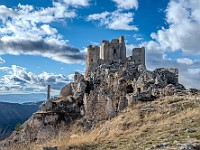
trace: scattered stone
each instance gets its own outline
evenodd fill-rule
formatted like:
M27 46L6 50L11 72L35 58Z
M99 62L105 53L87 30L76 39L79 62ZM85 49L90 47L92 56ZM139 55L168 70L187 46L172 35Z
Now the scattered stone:
M187 144L183 144L180 148L180 150L196 150L193 145Z
M58 147L56 146L54 147L43 147L43 150L58 150Z
M186 129L187 134L188 133L193 133L197 131L194 129Z
M154 146L150 149L153 149L162 148L160 149L168 147L170 145L167 143L163 143L158 145L152 145Z

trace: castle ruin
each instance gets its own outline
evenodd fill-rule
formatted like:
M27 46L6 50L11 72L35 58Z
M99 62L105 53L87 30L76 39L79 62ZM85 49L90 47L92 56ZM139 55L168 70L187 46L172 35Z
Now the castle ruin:
M101 49L99 46L95 46L89 45L87 48L86 68L86 74L85 72L86 77L89 71L90 72L95 68L101 65L102 64L106 64L119 63L124 64L127 62L132 62L138 65L142 64L143 65L145 66L145 49L144 47L140 48L134 48L132 51L132 56L128 57L126 57L126 48L124 40L124 36L120 36L119 39L114 39L110 42L105 40L102 41Z
M62 88L60 92L60 97L50 98L50 86L48 86L48 100L42 104L37 112L33 114L29 120L24 123L22 131L17 135L14 131L15 136L11 137L13 144L17 142L24 143L29 140L30 142L41 143L48 139L47 137L51 137L57 135L58 131L65 132L73 121L81 117L83 122L84 131L95 128L95 123L101 120L109 119L117 115L127 107L139 102L150 101L166 96L174 95L182 91L185 89L183 85L179 84L178 79L178 69L174 68L160 68L150 71L146 69L145 60L145 48L133 48L132 56L126 57L126 48L123 35L119 39L115 39L110 42L103 40L101 48L98 46L88 46L85 75L80 74L79 72L75 72L74 81ZM10 141L5 143L10 145Z
M91 45L87 47L86 71L84 76L77 72L75 74L74 82L69 84L61 90L60 96L65 98L71 101L76 101L79 106L80 104L81 114L88 120L102 120L107 119L112 117L125 108L129 105L139 101L151 101L156 98L164 96L173 94L180 89L185 89L182 85L178 83L178 69L174 68L159 68L153 71L146 70L145 59L145 47L137 48L132 49L132 55L126 58L126 51L125 40L123 36L120 36L119 39L114 39L110 42L105 40L102 41L101 49L99 46L93 46Z

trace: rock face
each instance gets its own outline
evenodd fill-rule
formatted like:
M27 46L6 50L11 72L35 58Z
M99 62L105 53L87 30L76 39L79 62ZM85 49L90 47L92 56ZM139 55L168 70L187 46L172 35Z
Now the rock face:
M161 69L153 71L148 71L144 65L137 65L131 62L128 62L124 64L117 63L109 64L105 64L101 65L93 71L89 72L87 78L89 84L86 88L91 90L86 91L84 95L85 117L90 118L97 120L107 119L111 117L121 111L129 105L133 104L134 102L141 101L150 101L155 99L159 97L172 95L178 90L182 90L184 87L179 84L177 74L177 69Z

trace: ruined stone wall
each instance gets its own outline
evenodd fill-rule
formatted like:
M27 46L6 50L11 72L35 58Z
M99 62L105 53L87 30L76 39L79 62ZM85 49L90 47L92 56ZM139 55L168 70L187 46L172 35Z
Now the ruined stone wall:
M118 39L113 39L111 42L103 40L102 43L101 51L101 55L100 60L101 58L104 62L105 63L112 63L121 62L125 63L126 57L126 49L124 41L124 37L122 36Z
M86 64L86 75L90 70L93 71L91 70L92 68L91 66L93 65L97 66L99 65L100 55L100 47L98 46L94 46L94 47L90 45L90 46L87 47L87 51Z
M141 64L145 65L145 48L143 47L141 48L134 48L132 51L132 61L136 64Z
M100 59L101 59L106 63L107 62L109 58L108 59L109 53L109 41L103 40L102 42L101 51L101 55Z

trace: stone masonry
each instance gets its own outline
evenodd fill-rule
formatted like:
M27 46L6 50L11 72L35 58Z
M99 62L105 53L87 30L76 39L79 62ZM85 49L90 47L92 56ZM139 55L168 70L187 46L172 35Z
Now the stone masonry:
M75 82L73 82L61 90L61 97L65 97L70 96L81 103L81 98L83 105L83 114L85 119L91 122L100 120L109 119L128 106L138 101L150 101L156 98L161 97L167 95L173 95L176 91L184 89L182 85L178 83L178 69L174 68L167 69L165 68L159 68L153 71L146 70L145 59L145 47L132 49L132 56L126 57L126 49L123 35L118 39L114 39L110 42L103 39L101 48L97 46L88 46L87 48L86 71L84 76L81 80L77 82L75 77ZM80 90L72 88L74 92L67 92L70 94L65 93L70 89L72 89L68 87L75 84ZM78 97L73 95L78 95L79 99Z

